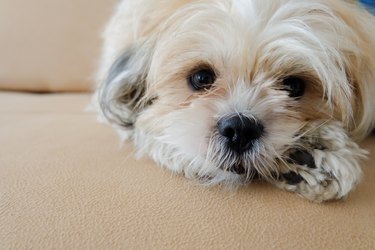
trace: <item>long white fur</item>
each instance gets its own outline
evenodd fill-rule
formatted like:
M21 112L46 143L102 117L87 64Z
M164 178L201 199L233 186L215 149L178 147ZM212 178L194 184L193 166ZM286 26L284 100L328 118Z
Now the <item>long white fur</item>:
M355 187L361 176L359 161L365 155L355 142L366 136L375 125L375 26L375 18L359 7L344 1L335 0L122 0L118 6L104 34L105 42L98 77L99 86L95 97L102 108L102 113L119 132L122 138L133 140L140 155L147 154L157 162L173 171L209 184L225 183L234 186L244 183L252 176L241 176L226 170L238 162L255 169L265 178L281 188L294 191L311 200L318 201L343 198ZM239 113L263 121L267 133L255 144L254 149L239 157L227 150L216 130L216 122L222 117ZM318 168L313 170L306 167L286 164L287 154L291 149L301 146L301 133L320 138L320 143L326 145L327 150L320 150L304 145L313 155ZM212 66L218 73L217 88L204 94L198 94L189 89L186 79L191 69L202 64ZM307 75L311 82L307 90L309 95L301 101L291 99L286 92L279 90L280 78L295 74ZM130 65L113 80L105 84L114 62L130 47L134 53ZM137 88L145 88L145 92L136 111L124 102L123 94L133 86ZM290 186L275 178L274 173L279 175L288 171L298 172L306 180L302 183ZM114 117L122 117L135 124L130 128L118 123Z

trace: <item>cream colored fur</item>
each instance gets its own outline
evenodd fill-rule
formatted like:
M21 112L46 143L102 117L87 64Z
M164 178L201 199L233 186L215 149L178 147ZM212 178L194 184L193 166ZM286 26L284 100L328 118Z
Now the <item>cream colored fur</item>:
M173 171L209 184L223 183L233 186L250 182L253 172L247 170L245 176L228 171L238 161L248 169L254 169L265 179L284 189L296 192L313 201L320 201L343 198L355 187L361 176L359 161L366 153L355 144L375 127L375 18L356 5L336 0L161 0L122 0L104 34L105 40L101 65L98 74L99 87L95 96L103 117L117 129L123 138L134 141L140 155L147 154L157 162ZM225 148L215 125L221 117L240 112L249 117L255 117L263 122L267 133L258 140L252 150L241 156L233 154ZM191 70L202 65L209 65L219 74L212 89L202 92L194 92L188 87L187 78ZM306 93L300 100L290 98L286 92L280 90L280 79L295 75L303 76L308 81ZM313 156L316 168L288 162L289 152L296 149L306 150ZM291 171L303 177L303 181L288 185L282 175Z

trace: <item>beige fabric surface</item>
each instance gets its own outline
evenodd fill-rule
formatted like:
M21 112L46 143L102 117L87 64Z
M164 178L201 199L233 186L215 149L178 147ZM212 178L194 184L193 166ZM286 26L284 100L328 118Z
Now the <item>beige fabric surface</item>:
M321 204L313 204L292 194L280 191L264 183L257 183L234 192L227 191L220 188L204 188L157 166L147 158L137 161L132 158L133 149L129 144L120 149L117 135L106 125L96 123L95 115L83 111L89 101L89 96L81 94L36 95L28 94L0 93L0 249L375 249L375 137L368 138L362 145L371 151L371 159L365 163L365 179L346 201Z
M100 51L101 41L100 36L117 0L34 0L30 1L20 0L0 0L0 89L6 89L30 91L87 91L91 86L94 71Z

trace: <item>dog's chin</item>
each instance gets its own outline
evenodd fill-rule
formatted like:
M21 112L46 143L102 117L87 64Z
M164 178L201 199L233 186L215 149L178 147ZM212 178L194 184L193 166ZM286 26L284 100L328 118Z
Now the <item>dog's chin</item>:
M205 185L210 185L223 184L228 187L235 187L258 179L267 180L273 179L277 170L277 156L268 151L264 143L260 141L254 143L253 147L248 151L241 153L237 153L225 145L222 138L217 135L212 137L208 140L207 145L199 154L197 151L194 158L190 152L183 151L189 146L185 146L180 143L172 143L169 139L167 144L165 140L166 136L151 136L137 129L130 135L124 131L120 132L120 136L133 140L137 148L137 152L138 157L147 155L160 165L166 167L176 173L181 174L190 179L193 179ZM198 144L196 148L203 149Z
M202 158L204 158L203 162L196 161L200 167L196 177L211 184L216 184L222 182L230 185L233 184L244 184L254 180L263 179L267 180L274 179L278 172L276 163L279 162L280 155L273 153L275 151L268 148L273 148L261 140L254 141L250 149L244 152L238 152L228 147L224 140L219 135L215 134L209 141L207 150L205 154ZM222 179L224 175L228 179Z

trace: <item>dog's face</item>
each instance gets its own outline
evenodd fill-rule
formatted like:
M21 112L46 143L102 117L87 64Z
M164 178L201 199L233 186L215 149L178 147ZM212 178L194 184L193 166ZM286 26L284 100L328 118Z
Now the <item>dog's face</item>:
M250 179L255 172L266 178L272 178L285 159L285 151L300 147L299 142L304 135L302 129L311 122L337 120L343 123L349 131L356 129L353 121L361 121L364 112L357 113L363 106L363 92L366 86L359 85L358 66L363 64L360 45L366 46L338 10L315 1L203 1L185 5L177 9L156 28L125 49L110 69L107 80L99 92L102 109L107 118L129 133L141 151L147 152L159 162L178 172L184 172L186 176L203 178L207 181L216 182Z

